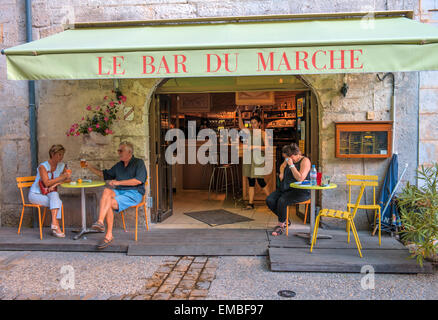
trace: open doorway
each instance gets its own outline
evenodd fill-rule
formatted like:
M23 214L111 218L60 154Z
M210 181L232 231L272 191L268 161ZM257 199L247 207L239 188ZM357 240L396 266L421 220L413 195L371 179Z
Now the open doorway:
M304 154L309 157L314 164L318 164L318 116L316 100L311 90L301 84L301 87L264 90L259 89L234 91L228 90L218 91L220 87L213 90L204 87L197 90L191 87L189 93L187 89L158 90L152 106L150 123L151 173L151 188L154 205L152 209L152 219L158 228L230 228L269 229L276 225L277 218L265 205L266 196L256 183L254 210L244 210L242 205L247 199L248 180L242 176L242 167L241 163L230 168L218 170L217 167L221 165L220 161L216 164L187 163L170 165L165 161L165 151L172 142L164 140L167 130L175 128L181 130L187 138L195 125L195 136L202 129L208 128L219 134L222 129L238 129L238 119L235 108L240 108L244 125L250 126L250 117L256 114L260 117L263 129L272 129L274 146L274 166L271 174L267 175L265 179L271 192L276 189L278 169L282 161L281 150L283 145L293 142L299 144ZM198 220L187 213L210 211L222 210L251 219L246 221L213 225ZM291 221L302 226L302 215L292 214ZM198 141L195 148L196 152L205 141ZM186 149L185 156L187 161L191 149Z

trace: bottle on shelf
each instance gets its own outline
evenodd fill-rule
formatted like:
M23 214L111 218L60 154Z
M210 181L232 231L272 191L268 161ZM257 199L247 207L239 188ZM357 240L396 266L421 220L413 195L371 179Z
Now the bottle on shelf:
M317 183L317 171L315 165L312 165L312 167L310 173L310 179L311 185L316 185Z

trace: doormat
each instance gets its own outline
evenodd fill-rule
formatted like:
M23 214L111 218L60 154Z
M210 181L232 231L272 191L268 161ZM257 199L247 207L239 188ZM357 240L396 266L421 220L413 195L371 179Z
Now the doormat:
M195 219L205 223L213 227L226 224L232 224L242 222L250 221L254 221L253 219L233 213L223 209L219 209L215 210L201 211L193 212L189 212L183 213Z

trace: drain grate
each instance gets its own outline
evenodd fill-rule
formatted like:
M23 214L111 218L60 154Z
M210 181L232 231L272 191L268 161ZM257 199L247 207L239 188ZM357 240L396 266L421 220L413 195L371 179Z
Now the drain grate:
M288 298L292 298L296 296L296 293L294 291L288 290L280 290L279 292L278 290L278 295L282 297Z

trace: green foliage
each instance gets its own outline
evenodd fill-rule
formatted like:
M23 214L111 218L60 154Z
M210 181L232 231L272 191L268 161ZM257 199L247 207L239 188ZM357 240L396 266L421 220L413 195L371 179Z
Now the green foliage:
M413 254L419 264L423 265L424 258L433 257L438 251L438 215L438 194L437 190L438 182L438 163L430 167L421 166L417 172L417 176L420 181L421 187L414 186L408 183L398 198L401 220L404 228L403 233L403 239L411 243L415 244L417 248Z

